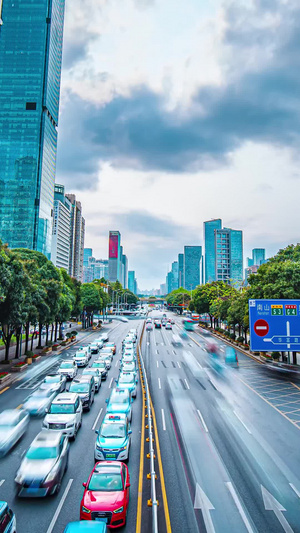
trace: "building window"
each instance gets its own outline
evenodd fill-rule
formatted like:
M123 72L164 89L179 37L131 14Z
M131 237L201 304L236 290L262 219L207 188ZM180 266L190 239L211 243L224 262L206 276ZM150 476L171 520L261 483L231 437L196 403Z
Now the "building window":
M36 102L26 102L26 110L36 110Z

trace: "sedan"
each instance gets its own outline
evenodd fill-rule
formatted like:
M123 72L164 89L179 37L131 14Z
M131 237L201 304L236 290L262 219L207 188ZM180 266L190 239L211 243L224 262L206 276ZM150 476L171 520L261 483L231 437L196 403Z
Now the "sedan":
M167 322L165 326L165 329L168 330L172 330L172 324L169 322Z
M101 385L102 381L101 380L101 372L99 369L95 368L87 368L83 370L82 376L87 375L92 375L94 376L95 384L95 392L99 392Z
M60 374L50 374L44 378L44 380L41 385L42 388L48 388L58 393L60 393L64 391L66 387L66 378L64 375Z
M112 342L108 343L107 342L106 347L111 349L114 356L116 353L116 344L114 343L110 343Z
M2 457L19 441L26 431L29 423L29 415L26 411L22 410L7 409L0 414L0 457Z
M39 388L28 397L25 401L23 405L23 409L25 409L30 415L35 416L44 416L47 410L50 406L53 400L58 393L48 388L44 389L43 388Z
M97 463L91 473L87 482L82 484L85 488L80 507L80 520L94 520L106 523L110 528L114 528L124 526L126 522L130 491L130 479L128 469L124 463L117 461L104 461L100 463Z
M101 373L101 380L105 380L107 379L108 371L105 362L100 360L93 362L91 368L98 368Z
M152 323L148 323L146 326L146 330L148 331L152 331L153 329Z

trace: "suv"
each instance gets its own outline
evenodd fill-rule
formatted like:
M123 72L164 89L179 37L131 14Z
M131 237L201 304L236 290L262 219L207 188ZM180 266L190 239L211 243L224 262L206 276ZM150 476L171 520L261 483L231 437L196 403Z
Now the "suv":
M91 349L89 344L88 346L80 347L78 347L77 351L80 352L84 352L87 356L89 361L91 358Z
M90 344L91 354L98 354L99 350L99 346L98 342L93 342Z
M53 401L43 422L43 427L47 429L63 431L62 432L75 440L78 430L81 426L82 422L82 404L78 394L68 392L64 392L56 396L56 397Z
M115 414L107 414L104 418L99 431L95 430L98 436L95 445L95 451L94 453L95 461L106 460L110 460L127 461L129 457L129 453L131 441L131 437L130 436L132 432L126 415L121 413Z
M16 518L13 512L5 501L0 501L0 531L4 533L16 533L17 529L16 528Z
M155 320L154 322L155 328L160 329L161 329L162 325L161 327L161 321L159 320Z
M77 367L81 367L86 366L88 365L89 359L88 354L82 350L78 351L77 351L74 356L73 359L77 365Z
M67 379L71 379L71 380L75 377L76 377L78 371L76 362L73 360L65 360L64 362L63 360L57 372L59 374L65 375Z
M94 401L95 387L95 381L93 376L89 376L85 375L86 376L80 376L80 378L73 381L70 387L69 391L77 393L81 399L83 408L89 411Z

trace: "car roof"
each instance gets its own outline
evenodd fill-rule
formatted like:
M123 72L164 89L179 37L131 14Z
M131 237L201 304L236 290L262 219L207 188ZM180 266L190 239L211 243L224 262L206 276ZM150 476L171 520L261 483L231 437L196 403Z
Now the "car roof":
M13 420L18 418L19 416L20 411L19 410L11 409L6 409L0 413L0 422L4 423L7 422L11 423Z
M73 382L79 383L82 382L91 382L93 380L93 376L89 375L85 375L81 374L78 378L73 380Z
M111 394L124 394L124 393L128 395L129 397L129 393L128 389L121 387L123 388L119 387L117 387L113 389Z
M76 400L78 396L76 393L68 392L64 392L57 395L52 402L53 404L68 403L70 404L75 403Z
M42 429L35 438L31 444L31 446L39 446L45 444L49 445L50 444L53 446L59 444L61 438L63 434L62 432L58 431L54 431L46 429Z

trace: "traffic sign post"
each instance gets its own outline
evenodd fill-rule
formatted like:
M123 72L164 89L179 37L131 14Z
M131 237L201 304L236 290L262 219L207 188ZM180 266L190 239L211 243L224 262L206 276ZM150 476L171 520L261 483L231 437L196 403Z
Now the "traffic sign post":
M250 347L252 351L300 351L300 300L255 300L249 299Z

